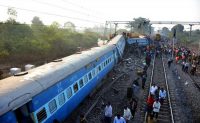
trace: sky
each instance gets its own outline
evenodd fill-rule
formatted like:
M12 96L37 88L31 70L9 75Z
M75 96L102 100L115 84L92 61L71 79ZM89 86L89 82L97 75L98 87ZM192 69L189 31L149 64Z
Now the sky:
M114 21L125 20L129 21L135 18L142 17L150 19L152 21L200 21L200 0L0 0L0 11L1 15L0 17L0 21L4 21L8 18L7 11L8 7L14 7L17 11L17 21L22 22L28 23L30 24L33 17L36 16L40 17L44 24L49 25L54 21L58 22L62 25L68 21L72 21L77 27L82 28L87 27L91 27L95 25L99 26L100 25L104 25L106 21ZM161 28L161 26L155 25L156 28ZM189 29L189 25L184 28ZM200 26L197 26L193 28L199 28Z

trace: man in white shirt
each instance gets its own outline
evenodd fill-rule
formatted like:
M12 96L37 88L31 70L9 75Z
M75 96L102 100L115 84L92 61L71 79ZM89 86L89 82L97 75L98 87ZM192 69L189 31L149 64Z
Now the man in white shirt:
M155 91L159 88L154 84L153 84L150 89L150 93L153 95L155 95Z
M113 123L126 123L125 119L124 118L119 115L121 114L117 114L117 116L115 116L114 121Z
M105 108L105 123L111 123L112 115L112 107L110 103L109 101Z
M155 114L156 115L155 117L157 120L158 116L158 112L159 114L161 104L160 103L158 99L154 102L153 107L153 116L152 116L153 118Z
M132 117L133 117L130 110L126 105L124 108L124 113L123 117L125 118L126 122L127 123L128 123L128 120L129 122Z
M163 104L164 100L166 97L166 92L162 87L159 93L159 97L161 105Z

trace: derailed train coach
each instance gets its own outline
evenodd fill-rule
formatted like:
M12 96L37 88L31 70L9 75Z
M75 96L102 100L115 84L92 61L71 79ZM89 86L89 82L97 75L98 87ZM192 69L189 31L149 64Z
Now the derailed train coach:
M141 47L143 47L147 46L151 44L150 40L146 38L128 38L127 43L130 45L137 45Z
M124 37L122 35L118 35L110 41L108 45L100 47L91 48L91 50L81 52L80 54L75 54L52 62L30 70L25 74L20 74L4 79L0 81L0 123L41 123L50 123L55 120L62 121L70 115L70 114L83 100L101 81L106 75L114 66L122 56L124 51L125 43Z

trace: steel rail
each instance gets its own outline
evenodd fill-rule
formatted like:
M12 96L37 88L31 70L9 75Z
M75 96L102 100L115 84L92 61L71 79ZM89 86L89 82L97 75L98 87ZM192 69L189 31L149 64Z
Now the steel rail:
M154 53L153 67L152 68L151 74L151 78L149 86L151 87L153 80L154 70L155 62L155 58L156 58ZM146 122L148 117L147 116L147 111L145 114L145 118L144 123L148 123ZM149 89L148 92L149 90L148 96L150 96L150 87Z
M171 96L170 98L170 93L169 88L168 81L165 68L164 61L163 62L163 58L162 56L162 61L164 73L166 86L167 88L167 92L169 105L170 107L169 106L170 110L171 118L171 123L175 123L174 118L172 107L171 98L170 100Z

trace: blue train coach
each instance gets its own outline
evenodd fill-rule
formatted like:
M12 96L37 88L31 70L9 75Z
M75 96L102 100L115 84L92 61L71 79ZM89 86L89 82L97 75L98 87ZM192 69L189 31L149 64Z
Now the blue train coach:
M128 40L127 41L129 45L136 44L138 44L136 45L143 47L141 46L146 46L150 44L150 41L146 38L128 38Z
M117 61L123 54L125 43L124 39L122 35L118 35L109 42L111 43L105 46L92 48L92 50L84 51L80 54L75 54L53 62L44 65L31 70L29 70L27 74L18 75L10 77L0 81L0 123L32 123L30 122L39 123L50 123L54 121L54 120L63 121L80 103L100 82L103 77L110 71L117 62Z

